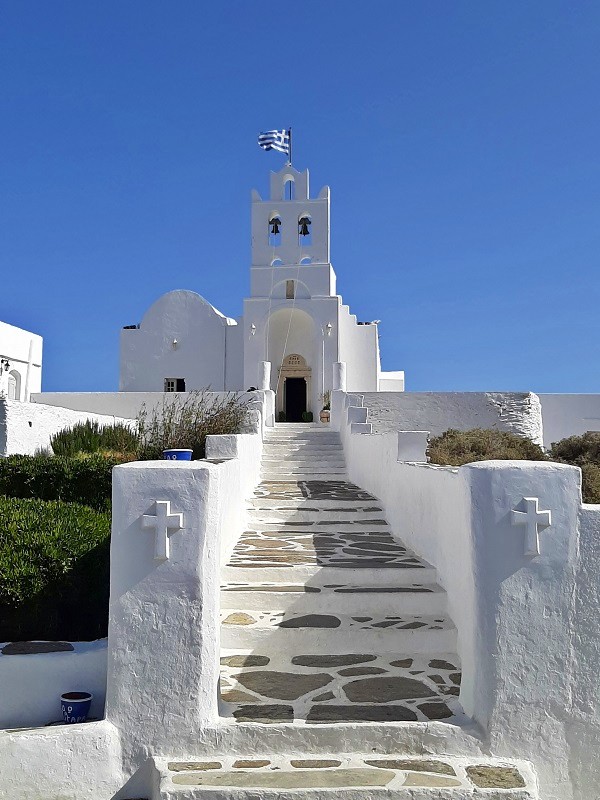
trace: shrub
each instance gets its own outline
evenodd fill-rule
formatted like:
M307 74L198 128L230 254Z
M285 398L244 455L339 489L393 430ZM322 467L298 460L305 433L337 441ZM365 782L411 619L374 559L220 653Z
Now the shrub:
M304 411L303 413L302 411L302 421L306 423L313 422L313 413L308 411Z
M450 429L439 436L431 439L428 448L428 455L433 463L459 466L473 462L492 459L509 460L513 459L542 461L547 459L543 449L530 440L512 433L496 430L476 428L468 431L461 431Z
M51 446L54 454L61 456L75 456L80 453L114 452L128 454L134 454L138 448L138 436L136 431L126 424L120 423L102 426L97 421L87 420L62 430L51 437Z
M205 458L205 436L237 433L241 430L247 414L247 406L233 392L223 397L216 397L207 391L194 391L186 395L174 394L163 399L162 405L148 413L144 406L138 416L138 428L140 439L138 455L141 460L161 459L163 450L174 448L191 448L193 459Z
M124 460L114 457L110 458L97 454L86 458L70 458L43 455L29 456L10 456L0 460L0 494L18 498L37 498L45 500L60 500L82 504L99 511L109 511L112 485L112 467Z
M108 614L110 514L74 503L0 497L0 640L48 639L92 640L106 635Z
M549 452L552 459L575 465L582 465L586 463L591 463L600 465L600 432L588 432L580 436L572 436L552 444Z
M587 503L600 503L600 432L588 432L580 436L572 436L552 444L549 454L552 459L562 463L566 463L580 467L582 471L582 491L583 501Z
M277 421L280 423L285 423L287 419L285 411L279 411L278 414Z

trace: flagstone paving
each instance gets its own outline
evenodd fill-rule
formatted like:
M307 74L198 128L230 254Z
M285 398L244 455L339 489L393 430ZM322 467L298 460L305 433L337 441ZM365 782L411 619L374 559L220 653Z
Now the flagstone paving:
M319 724L337 722L460 720L464 716L459 701L461 670L455 647L456 629L445 613L445 594L435 582L435 570L393 535L378 499L335 473L329 481L323 478L328 460L343 465L343 452L337 434L289 427L266 434L263 479L250 502L247 528L241 535L223 573L228 577L222 588L222 651L220 688L221 714L239 722ZM305 478L297 480L271 471L278 455L277 470L293 462L295 452L302 459ZM310 479L309 449L313 454L316 479Z
M498 759L470 759L461 757L426 758L395 756L377 757L361 755L327 755L316 758L300 758L269 754L261 759L225 757L218 761L169 761L159 765L163 777L162 788L177 787L230 788L268 790L335 789L352 788L399 790L409 787L463 789L469 797L486 797L492 800L501 797L505 800L524 800L535 797L535 782L528 762L504 762ZM489 791L479 794L481 787ZM494 788L501 791L490 793Z

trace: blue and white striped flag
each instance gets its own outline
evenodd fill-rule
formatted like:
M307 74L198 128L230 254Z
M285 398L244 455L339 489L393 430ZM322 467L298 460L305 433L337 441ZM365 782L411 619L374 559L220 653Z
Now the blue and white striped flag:
M272 130L265 132L261 132L258 137L258 143L260 147L267 151L273 149L289 156L290 152L290 130Z

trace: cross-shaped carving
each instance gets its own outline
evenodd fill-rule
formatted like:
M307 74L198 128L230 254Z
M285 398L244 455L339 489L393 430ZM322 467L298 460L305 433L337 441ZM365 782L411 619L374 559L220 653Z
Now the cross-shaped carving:
M526 525L524 553L527 556L536 556L540 554L539 537L539 531L551 526L551 511L539 511L539 498L525 497L523 503L526 511L512 510L512 525Z
M155 537L155 547L154 560L158 562L169 560L169 532L179 530L184 527L183 513L171 513L170 505L170 501L158 500L155 503L155 515L142 515L142 528L154 528L156 532Z

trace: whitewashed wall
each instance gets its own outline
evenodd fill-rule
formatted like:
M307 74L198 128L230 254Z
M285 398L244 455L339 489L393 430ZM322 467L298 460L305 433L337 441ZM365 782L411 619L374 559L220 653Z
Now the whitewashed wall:
M348 306L341 305L339 312L339 352L337 361L346 362L346 385L348 391L377 391L380 370L377 325L358 325L356 316L350 313Z
M5 800L110 800L125 782L122 771L119 732L114 726L105 721L16 731L0 731L0 796Z
M10 366L8 371L3 371L0 375L0 395L9 396L9 375L14 378L17 391L15 399L21 401L27 401L31 392L37 392L41 391L42 367L42 355L43 341L41 336L0 321L0 358L9 360Z
M74 651L19 655L0 655L0 682L1 690L0 713L0 728L43 726L62 719L60 694L71 691L88 691L94 695L89 717L103 718L106 687L107 640L100 640L96 642L73 642Z
M83 412L118 417L128 419L135 419L143 405L148 412L160 406L173 395L159 391L157 392L119 392L77 393L73 392L57 393L46 392L32 395L32 402ZM264 392L236 392L236 396L243 402L250 402L254 400L263 398ZM223 399L232 395L228 392L209 392L210 396L216 400Z
M461 699L464 709L482 725L491 752L494 756L528 758L536 765L544 800L595 800L600 780L600 767L596 755L600 741L600 698L597 673L600 653L600 586L596 569L600 555L600 506L581 505L579 469L545 462L482 462L457 469L397 462L396 436L350 433L350 426L343 424L341 431L350 478L381 499L394 533L437 568L440 582L448 592L449 612L458 627L463 676ZM540 510L550 510L553 524L540 532L540 556L525 555L525 529L512 524L512 511L521 509L524 497L537 497Z
M544 446L549 448L551 444L569 436L580 435L588 431L600 431L600 394L539 394L542 410Z
M432 436L436 436L451 428L466 430L478 427L504 430L528 437L541 445L543 440L541 407L537 395L530 393L465 393L361 392L364 396L364 403L369 409L369 418L375 434L400 430L429 430Z
M123 328L121 333L120 378L119 387L122 391L149 392L163 391L165 378L185 378L187 390L210 387L215 391L226 390L226 328L237 324L234 320L227 318L194 291L176 290L163 295L146 312L138 328ZM242 373L237 375L236 388L241 388Z
M0 456L18 454L31 455L40 449L50 448L50 437L61 430L89 419L104 424L111 424L117 421L127 422L127 420L99 414L77 411L52 405L43 405L36 402L26 403L0 398Z

